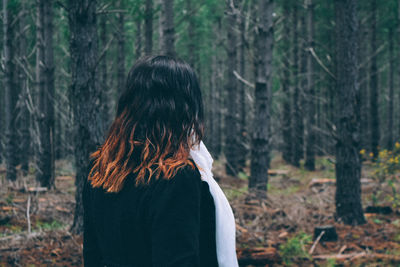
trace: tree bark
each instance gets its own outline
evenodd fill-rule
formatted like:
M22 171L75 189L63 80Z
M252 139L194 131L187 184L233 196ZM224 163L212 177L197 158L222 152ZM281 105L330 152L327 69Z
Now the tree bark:
M227 0L227 43L226 47L227 53L227 65L226 88L226 92L228 92L227 105L227 111L225 121L225 128L226 144L225 153L227 161L226 164L226 172L230 175L236 176L239 171L239 148L240 144L239 135L239 129L238 96L238 91L237 80L234 74L237 68L237 36L234 28L237 26L237 0Z
M377 28L377 0L372 0L370 8L371 8L371 41L371 54L373 55L371 59L370 74L370 122L371 120L370 129L370 138L371 152L373 153L373 157L376 158L378 154L378 149L380 138L380 131L379 108L378 104L379 102L378 77L377 56L376 54L377 50L377 41L376 37L377 33L376 26Z
M25 102L27 98L28 83L28 79L26 74L22 67L19 67L19 75L18 79L20 83L21 92L20 95L19 100L22 104L20 106L20 123L19 127L21 135L20 148L20 157L21 169L24 175L28 174L29 168L30 145L31 141L29 129L30 119L30 115L29 111ZM19 54L18 56L22 64L27 64L27 38L25 32L27 24L26 17L27 11L26 6L26 2L22 0L21 5L21 13L23 14L19 19Z
M193 5L194 4L192 0L186 0L186 4L187 14L191 14L188 18L188 26L187 30L188 36L188 43L187 47L188 51L188 61L191 66L196 69L198 67L196 63L196 50L197 52L196 43L196 29L195 20L196 13L195 9Z
M389 83L388 104L388 108L387 112L388 112L387 118L388 116L387 133L387 142L386 147L389 151L393 149L393 145L394 137L393 130L394 118L393 120L394 105L393 100L394 102L394 73L395 69L394 62L394 37L393 39L394 32L392 28L391 27L388 33L389 41Z
M283 50L282 67L283 71L282 84L282 90L284 95L283 102L283 116L282 124L283 146L283 150L282 157L287 163L291 163L292 159L293 145L292 139L291 116L291 93L290 78L289 47L290 39L289 41L290 29L290 0L284 0L283 5L283 15L285 20L284 27L282 34Z
M314 64L312 56L310 50L314 45L314 6L312 0L306 0L307 24L307 43L306 47L307 49L306 53L307 61L307 71L306 76L307 84L306 89L307 93L306 100L307 109L306 113L307 119L307 134L306 151L305 168L311 171L315 170L315 117L315 106L314 75Z
M161 42L161 53L165 55L171 56L175 56L176 55L175 48L175 39L174 16L174 1L172 0L162 0L161 5L162 3L161 22L162 31Z
M15 68L13 60L14 56L14 53L12 41L14 36L13 32L14 30L11 25L14 17L9 7L9 3L7 0L3 0L3 44L4 66L4 78L3 80L5 104L5 126L6 124L5 132L6 178L11 181L15 181L17 177L16 169L17 159L16 155L18 151L17 145L14 138L17 136L15 121L16 98L14 84L14 74Z
M146 0L145 5L145 17L144 21L145 39L145 55L150 55L152 54L153 44L153 0Z
M365 223L361 200L361 162L359 150L360 136L360 109L359 100L360 94L358 82L358 44L357 40L358 36L357 4L357 0L335 0L336 14L336 29L337 51L336 70L337 78L336 82L337 104L337 111L336 128L337 132L336 155L336 192L335 196L336 202L336 219L350 225L356 225Z
M301 130L302 121L302 117L300 105L300 100L299 75L299 70L298 35L298 3L293 1L292 18L292 33L293 57L292 66L293 88L293 100L292 107L293 105L292 114L292 134L293 132L292 140L293 143L292 148L293 150L292 155L292 164L297 167L301 166L300 165L300 160L302 157L303 134Z
M240 134L238 160L239 168L243 169L245 166L248 153L248 144L247 140L248 140L246 117L246 86L243 82L238 83L239 88L238 89L240 97L239 96L240 120ZM239 72L242 77L246 77L246 22L246 15L245 10L247 1L241 1L240 15L238 19L239 27L240 38L239 49L239 63L238 61Z
M36 178L43 187L50 188L54 186L54 149L53 145L54 127L54 109L53 105L54 97L54 68L53 45L52 5L50 0L39 0L37 8L37 56L36 69L37 87L39 95L39 103L38 108L39 142L37 152L37 168Z
M140 16L138 16L138 17L135 22L136 22L136 36L135 49L135 53L136 59L139 59L142 55L142 20Z
M249 181L249 192L255 191L257 198L265 198L267 189L268 179L269 151L269 141L270 135L269 130L270 116L269 109L270 83L272 71L273 32L273 15L274 7L273 0L258 0L257 33L255 37L256 48L255 49L256 70L255 99L255 110L253 125L251 148L251 175Z
M87 179L89 172L89 155L96 150L103 140L103 127L101 117L99 102L100 93L96 68L98 59L98 42L96 20L96 1L92 0L84 0L80 1L70 0L68 2L70 37L70 44L72 83L70 87L70 91L74 121L74 140L76 172L76 193L75 197L76 201L74 219L71 231L75 233L80 233L83 228L83 217L82 194L83 186Z
M361 140L360 144L361 148L369 148L369 115L368 92L368 65L366 61L367 56L368 32L368 28L362 25L360 25L359 41L360 45L359 52L360 50L359 57L359 73L360 95L361 122L360 126L361 136Z
M117 83L118 93L121 94L121 93L124 89L125 83L125 56L126 58L125 51L125 29L124 31L125 19L124 14L123 12L119 12L117 16L117 23L118 27L117 34L117 48L118 46L117 53ZM118 8L122 11L124 7L122 0L118 0Z
M398 27L397 29L398 35L397 35L398 37L398 47L400 47L400 0L398 0L398 16L397 23ZM400 116L399 117L399 139L400 137ZM398 77L400 77L400 68L398 68ZM400 53L398 53L399 61L400 59ZM399 104L400 102L400 93L398 97L399 99ZM400 110L399 113L400 114ZM400 108L400 105L399 106Z
M100 64L100 77L101 81L100 85L101 91L101 102L102 118L105 127L104 129L106 132L111 123L111 102L110 100L112 95L110 91L110 87L108 84L108 71L107 66L108 56L108 52L109 51L105 50L108 42L107 37L107 17L103 14L100 19L100 38L102 49L104 50Z

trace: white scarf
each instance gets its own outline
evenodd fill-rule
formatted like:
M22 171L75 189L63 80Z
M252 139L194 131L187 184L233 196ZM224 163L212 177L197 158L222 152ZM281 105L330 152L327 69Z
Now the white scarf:
M219 267L238 267L238 262L236 252L235 225L235 221L233 213L228 201L225 195L218 184L213 177L212 170L211 172L213 159L203 142L201 141L199 147L196 147L190 151L190 155L199 168L202 180L207 182L209 186L210 192L214 200L216 219L216 244L217 256Z

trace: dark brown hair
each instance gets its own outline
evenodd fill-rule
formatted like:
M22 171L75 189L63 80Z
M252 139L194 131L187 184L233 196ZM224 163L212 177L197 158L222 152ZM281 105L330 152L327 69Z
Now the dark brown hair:
M106 139L103 145L91 155L93 165L88 178L93 187L102 187L108 192L117 192L122 189L124 181L130 173L136 173L136 185L148 182L154 174L157 179L161 176L167 179L173 177L180 168L189 165L194 168L193 164L189 159L189 151L194 145L199 144L203 136L204 127L203 120L203 107L201 93L195 72L188 64L181 60L165 56L154 56L141 59L133 66L128 75L125 89L118 101L116 117L110 128Z

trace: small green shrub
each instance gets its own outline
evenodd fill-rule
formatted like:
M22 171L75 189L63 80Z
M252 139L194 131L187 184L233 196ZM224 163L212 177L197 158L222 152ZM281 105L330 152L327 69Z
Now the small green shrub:
M381 150L377 156L372 153L367 154L365 149L360 150L360 154L365 158L363 159L371 160L373 169L372 173L372 177L377 181L379 185L374 192L372 197L372 201L374 205L378 204L379 197L382 190L381 186L385 183L391 188L392 192L391 196L387 196L387 200L392 203L392 207L396 208L400 206L400 201L396 187L395 183L397 178L396 173L400 172L400 143L396 142L393 150Z
M54 220L50 222L45 222L37 220L35 225L38 230L50 230L59 229L65 226L64 225L64 224L56 220Z
M299 233L293 237L288 239L288 241L280 246L280 250L282 258L286 265L291 265L293 261L295 261L299 259L311 259L311 257L308 252L305 248L305 245L309 244L313 241L311 235L301 232Z

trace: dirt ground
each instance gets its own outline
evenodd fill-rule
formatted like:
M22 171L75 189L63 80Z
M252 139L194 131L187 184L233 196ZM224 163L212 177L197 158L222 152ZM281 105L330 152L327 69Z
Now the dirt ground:
M380 214L366 213L367 224L360 226L347 226L335 221L334 214L334 166L329 158L318 158L316 171L310 172L284 164L278 154L271 163L271 172L269 176L268 198L263 201L249 201L247 192L248 170L240 174L238 178L227 176L224 171L222 160L214 164L215 177L229 199L235 215L237 227L237 249L240 266L400 266L400 214L398 209L391 207L391 214ZM73 168L69 161L59 161L56 165L56 189L42 192L35 192L34 174L21 175L16 183L12 184L5 180L4 166L0 166L0 266L82 266L82 237L70 233L69 229L73 219L74 201L74 183ZM372 205L371 195L378 185L369 177L368 163L363 170L363 207ZM316 241L313 236L315 227L329 225L334 226L338 236L337 241ZM392 192L384 186L379 196L379 205L391 205L387 200Z

